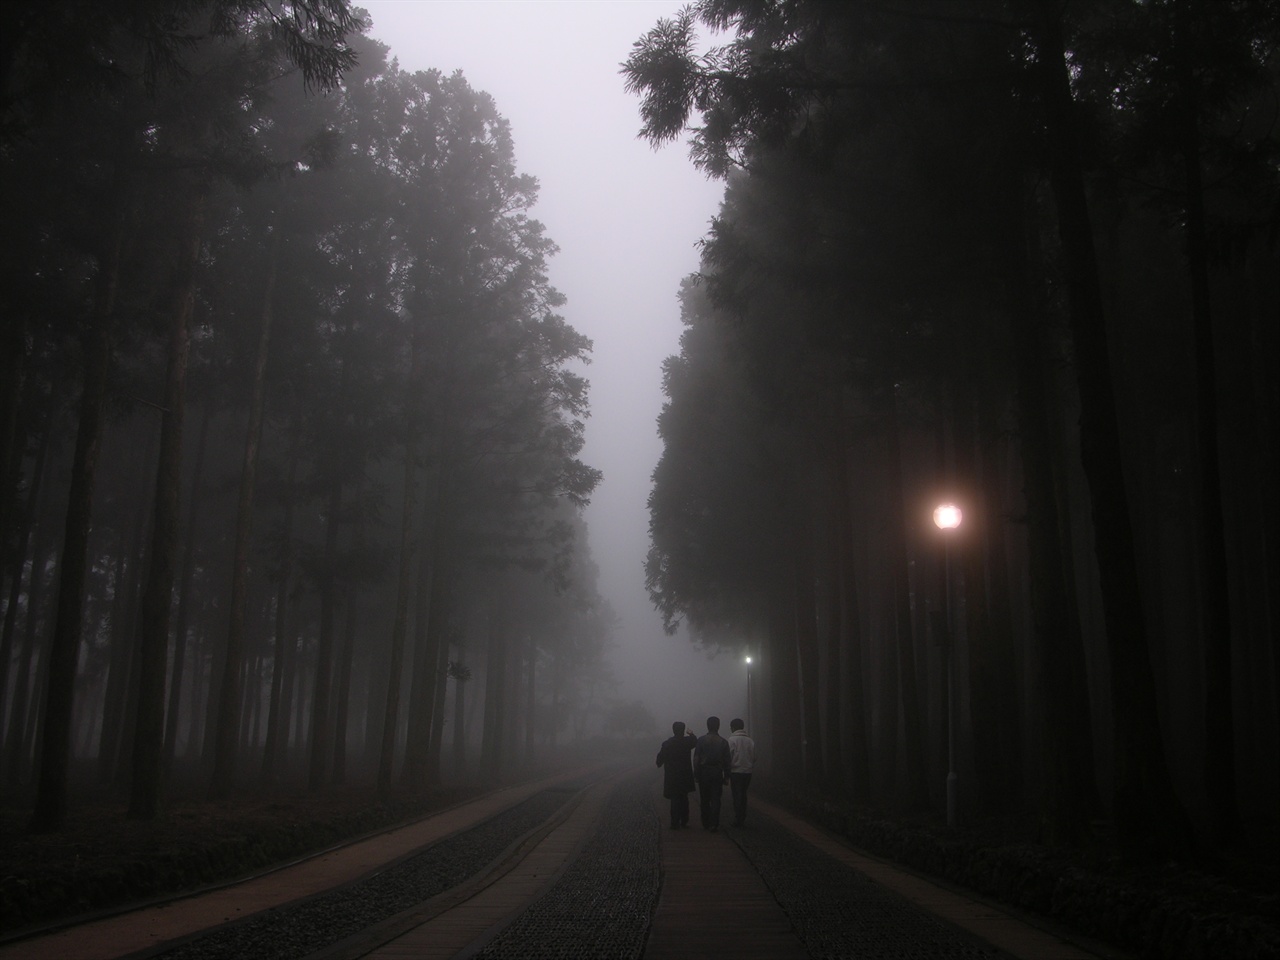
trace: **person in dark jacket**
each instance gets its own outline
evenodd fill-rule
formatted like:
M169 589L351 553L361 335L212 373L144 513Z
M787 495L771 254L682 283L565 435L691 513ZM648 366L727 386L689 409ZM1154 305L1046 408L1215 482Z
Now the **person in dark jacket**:
M723 786L729 783L731 761L729 743L717 733L721 723L717 716L707 717L707 734L697 739L693 757L694 771L699 790L701 819L703 828L712 832L718 831Z
M695 784L690 755L698 739L692 732L687 732L685 723L677 721L672 724L673 736L662 743L656 759L656 765L664 768L663 796L670 801L671 824L669 828L673 830L689 826L689 803L688 794L695 789Z

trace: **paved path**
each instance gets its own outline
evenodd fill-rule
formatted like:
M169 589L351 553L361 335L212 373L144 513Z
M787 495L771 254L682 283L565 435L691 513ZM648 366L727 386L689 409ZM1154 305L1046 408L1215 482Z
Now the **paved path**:
M656 814L662 826L662 888L644 952L644 960L687 960L691 958L733 957L739 960L807 960L809 954L794 932L791 922L739 848L723 833L709 833L698 826L695 812L693 827L673 831L667 828L669 804L655 791Z
M306 960L469 958L484 960L579 957L595 960L717 960L798 960L813 957L978 957L1031 960L1126 960L1122 953L1060 933L965 893L945 888L863 852L755 797L746 827L711 833L700 829L668 830L666 804L652 770L632 770L592 781L581 770L495 792L406 826L232 886L110 917L0 948L0 960L101 960L158 952L164 943L361 880L446 837L457 836L541 791L577 780L571 799L484 869L436 895L323 949ZM270 924L284 923L293 906L270 916ZM447 842L479 850L468 837ZM193 955L204 956L202 939Z

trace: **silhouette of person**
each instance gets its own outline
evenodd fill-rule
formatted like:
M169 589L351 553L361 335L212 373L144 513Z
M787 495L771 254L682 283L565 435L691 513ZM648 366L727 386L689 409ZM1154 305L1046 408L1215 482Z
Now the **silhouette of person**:
M699 790L701 822L704 829L714 832L718 831L723 786L729 782L730 755L728 742L719 735L720 719L712 716L707 718L707 733L698 739L693 754L693 767Z
M690 755L698 739L691 731L687 732L685 723L677 721L672 724L673 736L662 743L656 759L656 765L664 769L663 796L670 800L671 830L689 826L689 803L688 794L695 789L695 784Z
M755 760L755 742L747 734L742 720L736 718L730 721L730 735L728 739L731 760L729 770L729 776L734 814L733 827L740 827L744 824L747 802L747 795Z

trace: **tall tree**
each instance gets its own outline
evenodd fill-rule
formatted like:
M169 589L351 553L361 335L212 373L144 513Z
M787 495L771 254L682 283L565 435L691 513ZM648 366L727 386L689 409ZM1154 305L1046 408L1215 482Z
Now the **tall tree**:
M100 242L97 307L86 341L91 345L82 394L81 432L62 563L58 623L51 661L41 773L41 799L32 825L38 829L57 829L65 815L72 690L80 638L86 548L106 377L111 349L111 325L121 252L133 194L127 187L137 168L178 144L172 133L186 121L200 122L201 112L182 113L182 94L192 90L190 67L218 47L238 50L239 63L265 64L266 58L300 65L308 83L332 84L352 60L343 38L358 23L342 0L310 0L254 18L232 3L197 4L177 14L160 3L144 9L137 21L108 10L89 44L58 49L50 44L55 35L42 29L82 9L82 4L54 4L49 19L26 20L14 43L6 48L6 90L39 90L44 76L65 52L68 60L53 71L71 68L72 82L56 87L55 107L93 90L107 91L93 101L98 122L113 131L96 142L116 144L103 154L117 183L110 195L123 201ZM163 729L163 690L171 563L155 555L147 604L144 689L140 693L142 717L135 749L135 779L131 808L137 816L153 816L158 798ZM158 549L172 550L177 498L166 487L179 483L176 469L181 453L176 408L169 407L163 471L164 486L157 491L158 510L165 518L155 540ZM190 291L173 297L171 351L174 401L181 396L186 347L185 319ZM45 109L26 111L18 121L10 111L31 106L21 97L5 100L5 123L41 126ZM185 32L197 22L209 28L204 43L191 49ZM231 41L256 29L260 44L241 48ZM179 154L201 140L187 137ZM186 249L198 248L199 236L187 241ZM239 105L238 95L221 103Z
M1159 725L1148 638L1117 417L1112 364L1089 207L1078 151L1079 140L1063 26L1057 6L1047 0L1038 6L1036 22L1037 61L1048 142L1051 179L1063 256L1081 410L1080 428L1081 458L1090 489L1096 555L1100 574L1110 660L1116 735L1115 818L1124 836L1137 843L1172 844L1187 842L1191 836L1189 821L1173 791Z

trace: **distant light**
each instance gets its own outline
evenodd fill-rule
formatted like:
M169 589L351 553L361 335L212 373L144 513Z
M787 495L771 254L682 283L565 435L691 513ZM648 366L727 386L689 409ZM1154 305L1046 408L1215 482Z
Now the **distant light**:
M752 663L752 657L748 656L746 657L745 658L745 663L749 665Z
M945 503L938 506L933 513L933 520L940 529L953 529L958 527L962 520L962 512L959 507L951 503Z

